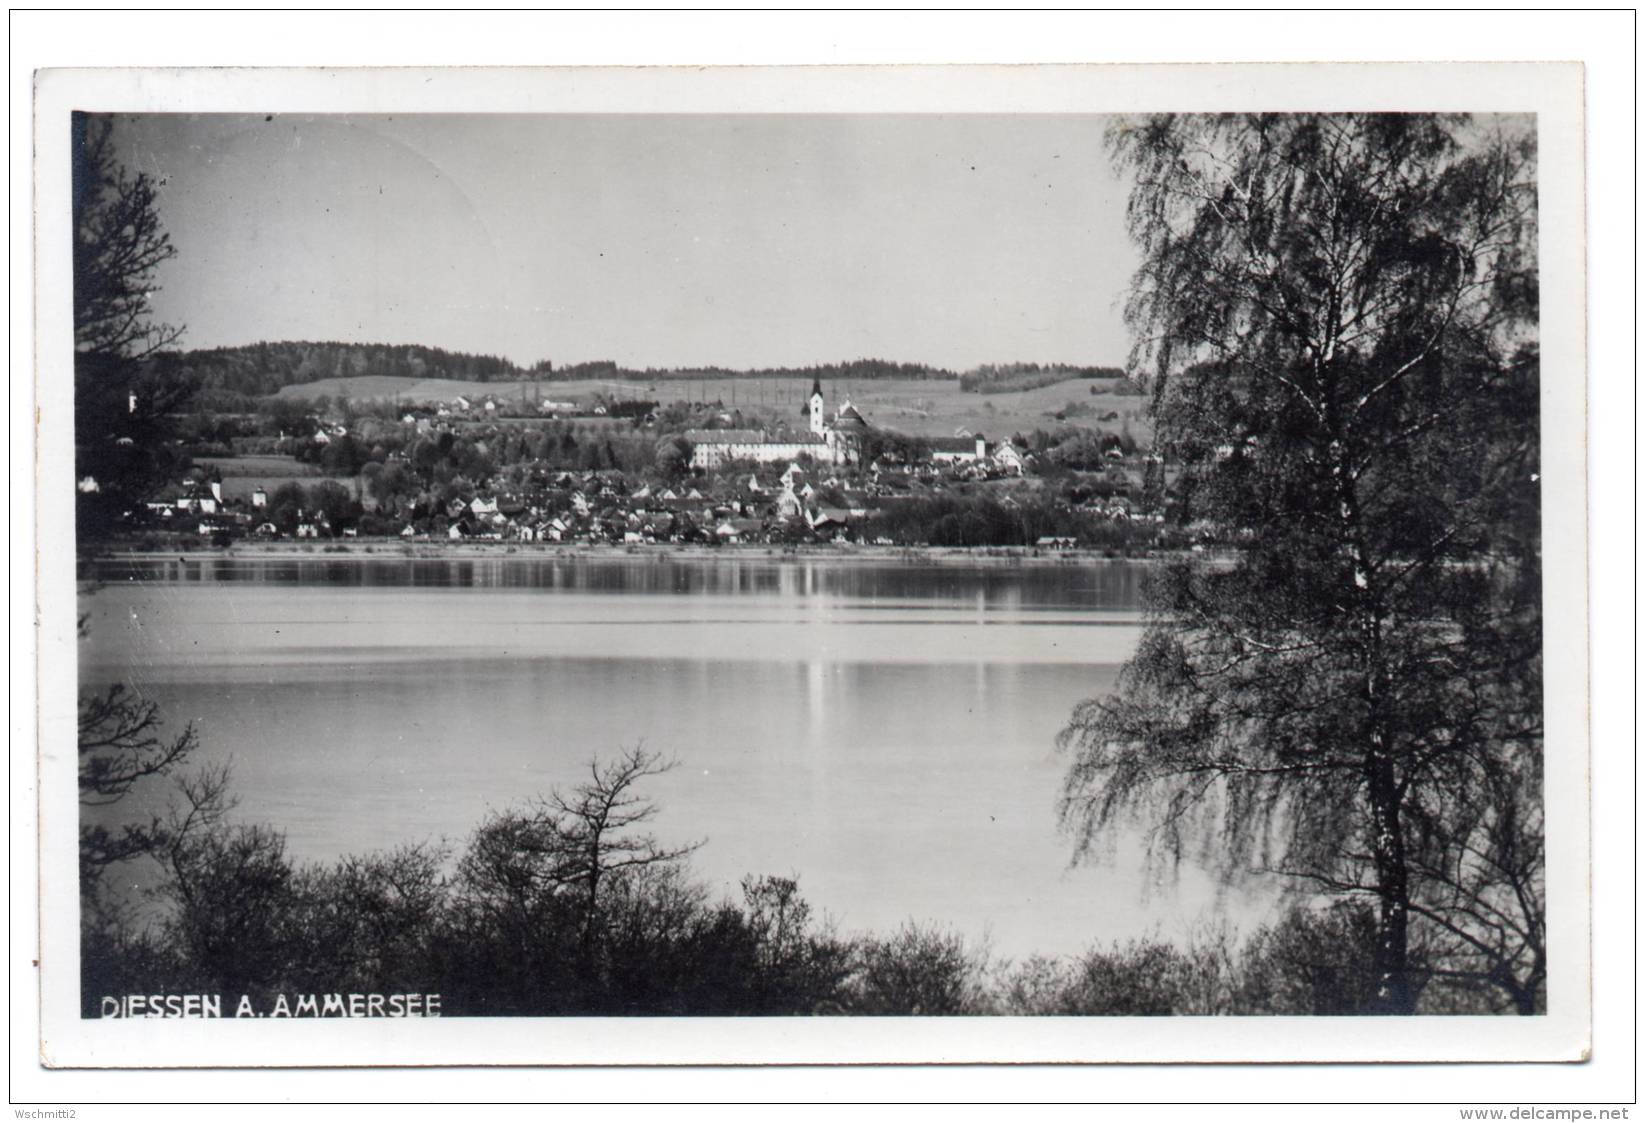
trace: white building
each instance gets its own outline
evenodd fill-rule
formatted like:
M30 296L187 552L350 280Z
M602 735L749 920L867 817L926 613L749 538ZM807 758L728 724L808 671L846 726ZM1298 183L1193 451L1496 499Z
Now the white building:
M985 436L978 434L973 437L945 439L933 442L930 458L934 463L956 465L981 465L1020 475L1024 474L1025 463L1023 454L1008 440L997 443L990 452Z
M988 459L987 448L985 437L978 435L973 438L962 438L944 439L932 442L930 457L933 462L949 464L974 463Z
M745 460L761 463L773 463L808 456L816 461L834 464L855 463L860 454L861 437L869 428L861 414L847 401L831 421L826 418L820 381L815 381L804 412L809 417L809 431L771 437L763 430L689 430L683 435L693 445L692 468L712 469L730 461Z

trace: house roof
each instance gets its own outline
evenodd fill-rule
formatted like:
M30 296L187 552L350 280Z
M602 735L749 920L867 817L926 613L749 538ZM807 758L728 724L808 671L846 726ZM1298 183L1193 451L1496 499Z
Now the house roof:
M694 445L704 444L759 443L766 441L765 434L762 430L742 429L724 429L710 430L694 429L685 431L684 437Z
M825 443L823 436L808 431L773 434L760 430L738 429L717 430L688 430L682 435L694 445L743 444L809 445Z

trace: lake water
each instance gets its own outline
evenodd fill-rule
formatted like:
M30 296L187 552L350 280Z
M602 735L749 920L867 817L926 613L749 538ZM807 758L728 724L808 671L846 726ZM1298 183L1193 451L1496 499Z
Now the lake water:
M354 557L342 558L180 558L100 563L80 662L83 686L123 681L160 704L169 723L197 722L204 761L232 758L240 819L280 826L296 858L322 860L426 839L460 844L485 815L579 780L590 758L641 742L679 762L645 789L663 808L653 827L665 843L706 840L691 863L716 894L732 894L744 873L798 875L804 896L847 931L891 929L906 919L944 923L1006 955L1059 954L1155 930L1169 936L1211 916L1208 882L1191 870L1163 891L1149 893L1134 840L1121 840L1114 863L1071 870L1054 809L1065 765L1053 742L1077 701L1105 691L1138 641L1140 565L1116 561L1067 565L931 564L737 555L710 559L494 557L450 560Z

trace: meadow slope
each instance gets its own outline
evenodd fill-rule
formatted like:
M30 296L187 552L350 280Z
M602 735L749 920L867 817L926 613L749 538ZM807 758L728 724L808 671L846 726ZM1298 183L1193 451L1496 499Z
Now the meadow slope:
M997 437L1059 425L1055 413L1064 411L1066 423L1115 430L1125 423L1140 441L1150 434L1146 397L1089 391L1095 386L1106 391L1106 383L1072 379L1033 390L985 395L960 391L957 380L888 380L825 384L830 412L847 397L876 426L928 437L951 436L961 430ZM449 400L458 396L519 399L523 389L527 398L581 402L600 394L615 398L653 399L666 403L680 399L719 401L730 407L798 415L810 390L809 380L769 378L636 381L597 380L526 382L482 382L385 376L328 379L281 389L280 397L311 399L324 396L354 400L391 399L410 401ZM1099 420L1112 411L1119 419Z

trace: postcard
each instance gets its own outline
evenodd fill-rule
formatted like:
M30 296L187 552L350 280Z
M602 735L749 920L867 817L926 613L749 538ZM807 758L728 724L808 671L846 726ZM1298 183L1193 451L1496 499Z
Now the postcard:
M1227 66L41 71L36 83L41 1058L50 1067L1583 1060L1591 1043L1582 67L1565 63Z

